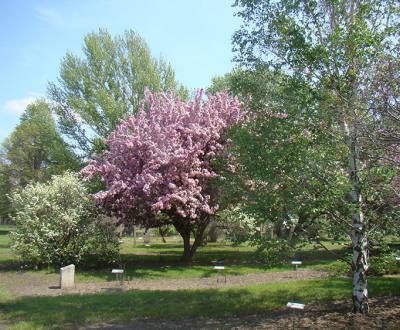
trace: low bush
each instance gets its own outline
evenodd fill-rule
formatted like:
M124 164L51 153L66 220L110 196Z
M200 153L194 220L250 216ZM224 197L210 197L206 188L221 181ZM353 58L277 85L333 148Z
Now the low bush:
M25 265L34 266L46 265L63 266L71 263L82 264L89 261L92 263L96 261L103 263L116 261L119 250L118 239L114 232L114 224L102 220L97 216L95 206L85 187L76 174L66 173L66 174L52 177L51 181L47 183L38 183L29 185L24 189L13 193L11 200L15 212L13 216L16 226L16 230L10 234L13 242L12 247Z
M294 253L294 249L288 240L284 239L274 239L272 240L263 240L258 242L258 247L256 253L257 257L264 263L269 266L273 266L281 264L287 263L289 259L293 257Z

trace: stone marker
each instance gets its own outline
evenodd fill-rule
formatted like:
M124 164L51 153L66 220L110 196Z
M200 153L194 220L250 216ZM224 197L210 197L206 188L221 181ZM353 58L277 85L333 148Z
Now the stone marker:
M73 264L60 268L60 285L61 289L70 288L74 287L74 282L75 266L76 265Z

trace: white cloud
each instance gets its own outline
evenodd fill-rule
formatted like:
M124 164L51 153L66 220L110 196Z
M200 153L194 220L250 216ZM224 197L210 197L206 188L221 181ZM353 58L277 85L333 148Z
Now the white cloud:
M12 99L5 102L2 107L2 112L19 115L23 113L23 112L29 104L33 102L39 98L43 98L43 95L39 93L34 92L30 92L27 97L19 99Z
M57 26L63 25L64 21L63 17L56 9L52 8L36 8L35 10L39 18L48 23L54 25L59 25Z
M26 108L28 104L29 104L35 100L35 98L31 97L27 97L27 98L11 100L6 101L3 107L4 111L11 114L21 114Z

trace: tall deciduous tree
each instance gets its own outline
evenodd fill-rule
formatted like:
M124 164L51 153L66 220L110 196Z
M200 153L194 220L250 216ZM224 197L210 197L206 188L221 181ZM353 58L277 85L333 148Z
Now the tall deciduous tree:
M353 242L353 256L352 260L353 278L353 304L355 312L368 313L368 299L367 274L369 264L369 251L368 244L369 222L365 215L365 204L364 193L367 163L363 157L363 126L374 120L370 100L371 93L367 91L370 69L376 67L376 63L385 53L398 58L399 28L399 9L397 1L390 0L380 1L364 0L322 1L296 1L292 0L278 1L236 0L236 5L240 7L238 14L245 22L233 37L238 61L250 66L269 65L282 70L292 77L308 84L318 98L318 111L322 111L327 115L326 130L342 145L347 161L344 165L338 158L337 166L341 166L347 174L349 190L343 201L346 209L350 210L350 224L341 218L342 226L350 228L348 232Z
M119 122L137 111L141 102L144 98L144 91L146 87L155 91L175 91L184 97L188 92L176 82L173 68L161 58L157 60L151 56L149 48L145 41L133 31L126 31L123 36L112 37L106 30L101 29L96 33L89 34L84 38L83 58L67 53L61 64L60 75L57 83L50 83L49 88L50 97L56 104L55 110L58 116L60 126L62 133L67 135L75 144L75 146L88 155L103 148L103 141L116 127Z
M100 175L107 189L94 195L100 207L112 212L124 220L142 224L148 227L172 223L183 238L184 244L183 260L190 261L202 239L203 232L218 208L218 192L212 181L217 175L213 163L217 156L222 156L226 145L225 134L229 128L242 120L243 116L240 100L230 97L227 93L211 94L205 102L201 90L193 101L185 102L170 94L155 94L148 92L146 96L146 102L138 113L122 122L107 140L108 150L100 157L94 159L83 171L88 178ZM190 234L194 232L194 241L191 246ZM168 216L156 216L161 213Z
M55 123L48 104L45 101L39 100L27 106L20 119L20 123L2 145L2 156L0 168L0 185L5 194L2 194L1 211L4 217L9 213L10 209L6 194L9 194L12 189L19 187L25 187L28 183L41 182L47 181L52 175L62 173L68 169L76 170L80 168L80 163L76 158L57 132Z
M232 150L237 160L237 172L227 183L233 185L225 198L240 200L243 210L270 228L270 234L266 239L277 235L281 237L289 234L286 228L290 225L291 231L296 230L296 236L310 224L316 225L316 218L322 218L329 210L337 209L337 196L332 193L336 190L345 190L347 186L343 182L343 174L334 162L339 159L343 160L341 147L326 130L326 114L317 110L316 99L308 85L281 72L275 72L260 66L255 70L236 70L222 78L216 79L210 90L228 87L231 93L240 97L251 95L251 110L255 119L235 130L231 136L235 143ZM282 114L286 114L286 119L272 118L271 114ZM290 216L295 216L298 220L297 224L287 222Z

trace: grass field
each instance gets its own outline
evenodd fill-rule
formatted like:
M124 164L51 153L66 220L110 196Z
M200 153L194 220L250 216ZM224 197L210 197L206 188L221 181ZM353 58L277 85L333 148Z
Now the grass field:
M52 297L27 297L17 298L13 296L0 284L0 320L13 323L11 329L44 329L63 328L105 321L110 322L122 322L145 318L160 319L169 319L185 317L240 315L284 308L287 301L296 301L304 303L324 303L337 300L350 299L351 291L351 280L343 278L330 278L323 280L310 280L264 284L239 288L229 288L168 291L136 291L80 295L68 295ZM126 275L142 279L156 279L212 276L211 267L213 261L223 259L227 269L227 274L236 275L269 271L276 271L292 269L289 264L271 268L257 261L254 255L254 248L249 246L234 247L224 243L209 244L200 248L191 266L182 265L179 261L182 249L180 242L176 239L172 239L166 244L154 241L149 248L140 243L134 248L130 238L125 238L122 247L121 263L126 266ZM303 261L305 267L328 269L338 263L333 255L325 251L307 246L296 252L295 258ZM9 226L0 226L0 272L14 272L18 266L18 259L10 252ZM371 278L370 282L370 297L381 296L400 295L400 278ZM109 269L84 270L77 268L76 281L98 281L111 279ZM46 276L57 271L52 269L43 269L29 272L38 276ZM347 251L345 245L329 245L337 253L344 255Z
M125 268L125 275L130 278L146 279L169 278L190 278L216 276L216 274L210 267L216 261L223 260L226 267L226 275L242 275L252 273L289 270L293 269L291 265L287 264L272 267L256 260L254 247L244 245L238 246L233 246L228 243L209 243L205 246L199 248L190 267L180 262L182 250L182 244L178 237L167 238L167 244L153 238L151 246L147 248L140 240L134 248L132 238L124 238L121 247L121 255L120 260L115 266ZM325 251L308 246L298 251L294 258L302 260L305 267L324 270L334 268L338 263L335 256ZM0 270L5 271L14 271L19 268L18 259L12 253L10 249L10 240L7 234L12 227L8 226L0 226ZM78 266L76 276L78 281L101 281L113 279L109 267L101 269L86 269ZM347 253L344 245L329 245L335 253L342 254ZM58 269L47 268L36 270L31 272L45 274L58 273Z
M15 263L16 259L14 255L11 252L10 248L11 242L8 235L10 230L14 227L7 225L0 225L0 267L3 266L10 264Z
M181 317L208 316L208 317L257 313L262 313L269 310L282 309L288 301L296 301L304 303L325 303L349 298L351 290L351 281L347 279L331 279L327 280L299 281L290 283L278 283L253 286L240 289L227 289L172 291L135 291L123 293L102 294L79 296L38 297L15 299L4 299L0 304L0 316L17 322L15 329L22 328L31 329L71 327L88 323L95 323L105 321L127 321L144 318L167 319ZM400 279L385 279L370 279L370 296L391 295L400 295Z

